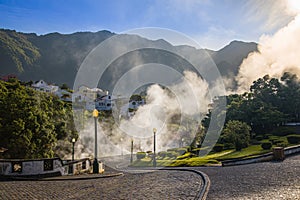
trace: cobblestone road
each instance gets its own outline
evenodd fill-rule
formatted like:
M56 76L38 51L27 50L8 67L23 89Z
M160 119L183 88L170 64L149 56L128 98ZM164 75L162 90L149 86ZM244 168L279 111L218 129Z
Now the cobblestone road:
M211 181L211 186L208 195L208 200L222 199L231 199L236 200L250 199L279 200L281 199L300 200L300 154L286 159L282 162L269 162L246 165L228 167L202 168L197 168L208 175Z
M67 199L97 199L101 200L122 199L173 199L194 199L198 193L202 183L201 177L197 174L192 172L174 171L158 171L150 173L142 173L138 174L126 173L122 176L85 180L45 181L4 181L0 182L0 200L12 199L16 200L21 199L35 199L39 200L44 199L58 200Z

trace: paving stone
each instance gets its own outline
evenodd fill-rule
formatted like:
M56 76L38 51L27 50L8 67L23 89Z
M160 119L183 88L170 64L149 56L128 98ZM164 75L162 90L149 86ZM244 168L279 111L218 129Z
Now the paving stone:
M194 199L201 187L202 181L200 176L193 172L173 171L154 171L156 172L135 174L133 173L126 173L122 176L86 180L44 181L4 181L0 182L0 199L12 199L16 200L21 199L36 199L53 200L57 199L61 200L66 199L99 199L103 200L108 199L139 199L143 200L150 199L186 199L184 200Z
M201 168L196 168L199 170L207 174L211 181L211 186L208 195L208 199L221 199L229 199L236 200L251 199L278 200L282 199L287 200L289 199L294 200L300 200L300 155L293 156L286 159L282 162L268 162L236 166L229 167Z

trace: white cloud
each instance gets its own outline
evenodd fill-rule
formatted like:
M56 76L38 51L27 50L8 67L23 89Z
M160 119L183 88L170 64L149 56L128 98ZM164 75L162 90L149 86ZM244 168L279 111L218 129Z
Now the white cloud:
M245 13L245 17L242 19L246 19L245 23L248 24L247 23L251 24L252 23L257 24L258 31L267 32L273 32L286 25L295 17L295 13L291 11L288 7L287 2L287 0L252 0L248 1L247 1L243 9Z
M282 28L273 35L263 35L260 39L258 48L259 52L249 54L247 59L245 59L240 67L239 72L237 79L240 89L238 90L243 91L248 90L253 81L267 74L271 76L281 76L284 72L289 71L295 73L299 76L300 74L300 45L299 47L300 39L300 13L297 17L286 26Z

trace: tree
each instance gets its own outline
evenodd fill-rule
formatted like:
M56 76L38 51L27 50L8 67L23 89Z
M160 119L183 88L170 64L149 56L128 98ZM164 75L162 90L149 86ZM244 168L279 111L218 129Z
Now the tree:
M67 140L71 137L78 137L72 117L71 108L72 107L62 101L57 97L48 93L40 92L34 90L21 84L17 79L6 82L0 81L0 110L2 111L0 114L0 146L9 150L0 155L5 158L42 158L53 157L55 154L55 146L58 139Z
M249 145L250 141L250 135L251 127L246 124L246 123L236 120L231 120L233 121L228 121L224 130L223 131L224 138L225 142L229 143L233 145L237 151L239 151L243 148L247 147Z
M67 84L65 83L63 83L60 88L64 90L68 90L69 88Z
M130 97L130 101L142 101L142 96L138 94L134 94Z
M288 119L285 121L299 121L300 119L300 84L297 75L287 72L285 72L281 78L282 83L283 81L283 86L279 92L279 96L281 100L281 104L280 109L285 113L288 115Z

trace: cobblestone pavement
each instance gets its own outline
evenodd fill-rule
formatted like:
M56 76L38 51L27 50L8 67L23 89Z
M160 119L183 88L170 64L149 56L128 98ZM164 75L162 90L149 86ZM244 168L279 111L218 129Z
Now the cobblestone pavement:
M134 174L130 173L126 173L122 176L85 180L46 181L4 181L0 182L0 200L12 199L16 200L21 199L30 199L34 200L49 199L53 200L57 199L61 200L66 199L97 199L101 200L112 199L171 199L194 199L200 190L203 183L201 178L197 173L182 171L167 171L163 170L154 172Z
M208 195L208 200L222 199L242 199L264 199L268 200L270 199L279 200L281 199L300 200L300 154L286 159L282 162L268 162L228 167L202 168L197 168L208 175L211 182L211 186Z

